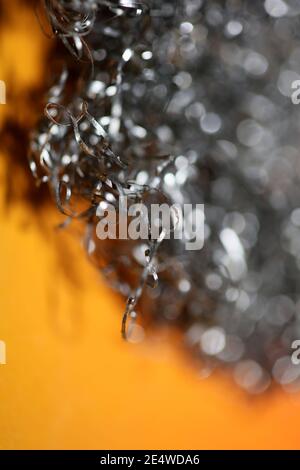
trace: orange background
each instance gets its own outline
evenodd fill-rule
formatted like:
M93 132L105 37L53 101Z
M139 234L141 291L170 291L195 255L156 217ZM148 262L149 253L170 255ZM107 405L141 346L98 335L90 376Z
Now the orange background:
M76 236L54 230L55 224L61 219L54 209L48 209L35 213L25 201L18 199L8 209L4 198L6 162L0 158L0 340L5 340L7 347L7 364L0 366L0 449L77 448L122 449L161 449L300 448L300 396L288 396L278 390L259 399L248 398L225 377L216 376L204 381L175 345L170 333L164 332L149 334L145 342L139 345L125 344L120 337L120 321L124 306L123 300L114 295L87 260ZM43 61L49 42L41 33L34 13L20 3L17 17L15 7L18 1L11 0L6 7L10 16L10 26L0 26L0 78L7 82L8 104L0 107L0 126L8 115L16 109L21 95L41 81Z

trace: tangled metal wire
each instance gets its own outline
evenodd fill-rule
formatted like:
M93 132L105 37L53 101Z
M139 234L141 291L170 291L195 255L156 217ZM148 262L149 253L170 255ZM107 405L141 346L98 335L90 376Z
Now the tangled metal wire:
M300 77L299 2L289 0L181 0L177 2L169 0L45 0L45 6L54 35L59 37L73 57L66 51L65 66L58 81L50 89L44 119L32 139L30 159L31 171L40 183L48 183L67 224L76 218L84 222L86 247L91 258L120 292L128 298L122 329L123 335L128 336L128 319L135 318L137 309L152 321L177 325L183 332L184 340L195 356L202 358L203 374L209 374L220 364L232 366L235 382L251 393L262 393L275 381L291 392L300 388L300 367L292 363L292 343L300 338L300 208L299 109L290 100L292 82ZM205 244L202 250L188 252L180 240L163 240L141 242L126 240L99 241L96 236L97 208L110 203L119 208L119 200L127 196L133 205L137 201L147 204L165 202L181 204L205 203ZM139 326L137 340L141 337L143 329Z

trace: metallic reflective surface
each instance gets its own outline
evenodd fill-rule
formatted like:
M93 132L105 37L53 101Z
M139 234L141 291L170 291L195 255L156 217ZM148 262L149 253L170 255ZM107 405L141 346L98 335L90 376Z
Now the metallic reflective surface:
M59 208L70 219L77 217L85 221L88 252L98 265L106 262L105 271L114 286L128 298L125 320L139 313L159 322L177 325L183 331L186 343L197 357L205 357L210 371L219 365L232 365L234 380L249 393L262 393L275 381L293 392L300 387L300 378L286 358L291 357L293 340L300 338L299 290L300 260L300 184L299 148L300 108L291 102L292 82L300 78L299 2L283 0L249 1L229 0L225 2L198 0L151 2L119 1L77 1L69 2L49 0L46 3L54 34L59 36L73 57L67 60L59 82L50 90L45 120L33 139L31 168L40 181L49 183ZM141 248L129 243L101 244L95 237L95 211L99 203L117 201L129 193L134 200L205 204L205 246L198 252L185 251L181 243L164 241ZM143 338L142 325L136 325L135 341ZM154 289L148 287L158 273L159 281Z

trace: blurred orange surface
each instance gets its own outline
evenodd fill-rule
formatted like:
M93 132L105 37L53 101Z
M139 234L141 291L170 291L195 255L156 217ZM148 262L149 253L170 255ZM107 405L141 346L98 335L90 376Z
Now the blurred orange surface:
M47 208L37 213L22 199L15 199L8 210L5 196L6 172L11 166L0 157L0 340L5 341L7 349L7 365L0 365L0 449L92 449L223 449L300 448L300 397L275 391L259 399L247 397L233 386L226 377L214 376L206 380L201 379L196 370L176 347L170 333L150 333L143 344L135 345L125 343L120 336L120 321L124 304L107 286L87 260L77 237L54 229L55 225L62 218L53 210ZM26 3L13 0L5 5L11 22L0 25L0 79L7 82L7 104L0 107L0 126L4 123L7 116L19 108L18 101L28 90L41 82L44 57L50 41L43 36L35 16ZM8 157L13 160L17 156L12 154Z

